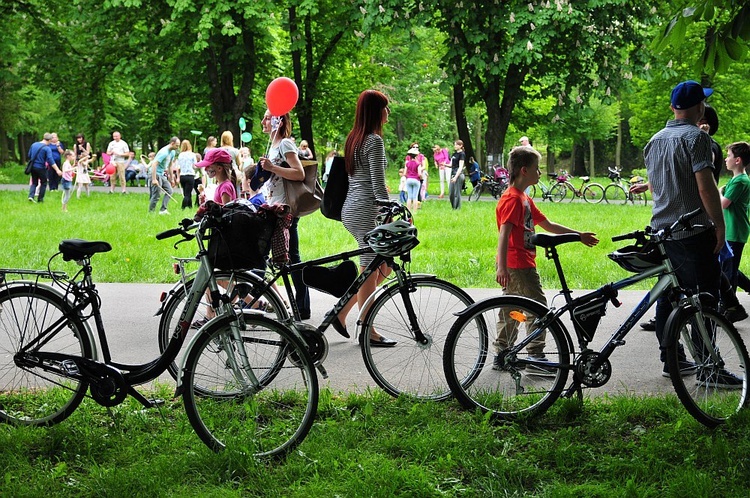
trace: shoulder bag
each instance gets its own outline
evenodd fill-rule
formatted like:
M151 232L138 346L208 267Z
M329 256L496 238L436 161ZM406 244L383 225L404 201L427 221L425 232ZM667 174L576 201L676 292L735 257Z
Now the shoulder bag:
M32 171L34 162L35 162L39 155L39 153L47 146L43 146L39 148L35 154L32 159L29 160L27 164L25 169L25 173L26 175L30 175Z
M322 199L323 191L317 179L317 170L318 166L316 161L311 161L301 160L305 174L304 181L294 181L283 178L284 189L287 202L294 217L302 217L311 214L320 208Z
M341 221L341 212L348 193L349 181L344 158L339 155L333 158L321 204L321 212L326 218Z

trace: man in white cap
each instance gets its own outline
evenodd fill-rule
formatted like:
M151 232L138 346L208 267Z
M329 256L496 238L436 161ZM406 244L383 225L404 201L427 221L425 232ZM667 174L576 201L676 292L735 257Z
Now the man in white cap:
M694 225L704 227L676 233L664 246L670 259L677 263L675 272L681 285L686 288L709 292L719 301L720 269L717 255L725 243L725 226L718 189L714 179L710 137L697 126L705 111L705 99L713 93L712 89L704 88L696 81L685 81L674 87L671 96L671 108L675 118L667 122L666 127L653 136L644 149L644 156L649 183L636 185L631 188L634 192L642 192L649 188L653 198L652 216L650 226L657 230L669 226L682 215L696 209L701 209L702 213L691 220ZM661 353L661 360L665 361L664 329L672 307L667 296L662 296L657 303L656 314L656 333ZM742 388L742 381L725 370L719 373L723 387L732 388ZM696 373L696 365L684 359L679 366L682 376ZM667 365L663 364L663 375L669 376Z

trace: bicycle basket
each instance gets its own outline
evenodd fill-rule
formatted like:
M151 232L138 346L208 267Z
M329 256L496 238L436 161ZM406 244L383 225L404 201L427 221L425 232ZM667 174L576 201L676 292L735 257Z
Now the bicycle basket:
M394 257L405 254L418 245L417 230L414 226L403 220L398 220L393 222L379 226L365 235L365 240L373 251L378 254L389 257Z
M655 267L661 264L663 257L655 244L648 243L644 245L631 245L615 251L609 254L608 257L624 269L631 272L638 273Z
M224 270L265 269L265 262L271 246L271 241L278 218L267 212L263 211L254 212L250 209L239 206L235 208L224 209L221 217L211 231L208 246L208 257L215 268Z
M632 184L642 183L646 180L641 176L635 175L637 176L630 177L632 178L628 181Z

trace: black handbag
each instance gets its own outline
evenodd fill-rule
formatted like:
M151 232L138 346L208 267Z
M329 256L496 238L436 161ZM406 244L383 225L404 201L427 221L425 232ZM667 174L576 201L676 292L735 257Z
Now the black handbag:
M333 160L324 192L320 208L322 213L326 218L341 221L341 212L348 193L349 183L348 174L346 170L344 157L336 156Z
M25 173L26 175L30 175L32 171L34 162L35 162L39 155L39 153L47 146L41 146L37 151L33 158L29 160L27 164L25 169Z

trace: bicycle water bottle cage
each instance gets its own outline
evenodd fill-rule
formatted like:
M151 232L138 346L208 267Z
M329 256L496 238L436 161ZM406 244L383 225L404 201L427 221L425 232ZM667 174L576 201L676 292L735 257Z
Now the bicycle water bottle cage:
M90 257L94 254L107 252L113 249L109 243L101 241L88 241L80 239L68 239L62 241L59 245L59 250L62 254L65 261L78 261Z

